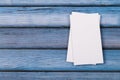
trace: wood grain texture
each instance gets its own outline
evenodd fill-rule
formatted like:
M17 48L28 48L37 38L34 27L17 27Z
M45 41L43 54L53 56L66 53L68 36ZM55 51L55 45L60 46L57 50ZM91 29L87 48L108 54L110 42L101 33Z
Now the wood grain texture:
M0 28L0 48L52 48L50 49L55 48L67 48L69 35L69 29L67 28ZM120 29L118 28L102 28L101 31L102 40L103 44L103 48L109 49L108 48L116 49L120 48Z
M85 5L83 6L88 5L119 5L120 3L120 1L118 0L88 0L90 1L86 0L56 0L58 1L52 0L28 0L30 1L26 0L1 0L0 3L0 5L36 5L40 6L45 5L43 6L48 5L69 5L67 6L72 5L73 7L73 5L78 6Z
M102 27L120 27L120 7L1 7L0 10L0 27L69 27L70 24L69 19L69 15L70 15L72 11L80 12L93 13L100 13L101 17L101 23L100 23Z
M30 73L26 72L0 72L0 79L7 80L97 80L95 79L100 80L120 80L120 73L118 72L111 72L113 73L105 72L101 73L103 72L28 72Z
M66 62L66 58L67 52L66 50L41 50L43 49L39 50L23 50L25 49L19 50L13 50L1 49L0 52L0 70L25 70L36 71L34 70L41 71L120 71L120 62L119 64L120 60L120 50L104 50L104 59L105 63L100 65L96 65L80 66L73 66L73 64L71 63Z

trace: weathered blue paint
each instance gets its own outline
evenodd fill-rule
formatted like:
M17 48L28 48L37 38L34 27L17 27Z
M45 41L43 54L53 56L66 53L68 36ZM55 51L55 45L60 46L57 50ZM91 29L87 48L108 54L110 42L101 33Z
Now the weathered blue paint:
M67 28L0 28L0 48L32 48L30 49L35 48L48 48L46 49L53 48L67 48L69 35L69 29ZM102 28L101 30L101 34L103 43L103 47L107 49L110 48L114 49L116 48L120 48L120 36L119 38L120 33L120 29L118 28Z
M0 79L5 80L97 80L95 79L100 80L108 80L106 79L111 80L120 80L120 73L118 72L111 72L113 73L107 72L102 72L104 73L100 72L0 72Z
M47 71L120 71L120 66L119 68L120 64L120 50L105 50L104 53L104 59L105 63L100 65L95 65L79 66L75 66L71 63L66 62L66 56L67 51L65 50L41 50L43 49L39 50L24 50L26 49L18 50L13 50L15 49L9 50L5 49L1 49L0 52L0 70L30 70Z
M69 27L70 24L69 19L69 15L70 15L72 11L82 12L93 13L100 13L101 17L101 26L104 27L120 27L120 8L118 7L1 7L0 10L0 27Z
M90 1L86 0L28 0L30 1L26 0L1 0L0 3L0 5L33 5L31 6L35 5L40 6L45 5L43 6L47 5L45 6L50 5L60 5L58 6L62 5L66 5L71 6L72 5L79 6L84 5L82 6L89 5L120 5L120 1L118 0L88 0Z

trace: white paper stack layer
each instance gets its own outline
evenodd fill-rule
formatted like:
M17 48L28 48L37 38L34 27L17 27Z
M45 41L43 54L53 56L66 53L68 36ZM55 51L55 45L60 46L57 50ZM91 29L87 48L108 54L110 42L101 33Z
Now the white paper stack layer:
M101 43L100 26L100 15L98 13L94 13L90 14L84 13L72 12L72 15L70 15L70 29L69 40L68 47L67 58L67 62L73 62L75 66L76 65L84 65L93 64L93 65L105 63L103 61L102 44Z

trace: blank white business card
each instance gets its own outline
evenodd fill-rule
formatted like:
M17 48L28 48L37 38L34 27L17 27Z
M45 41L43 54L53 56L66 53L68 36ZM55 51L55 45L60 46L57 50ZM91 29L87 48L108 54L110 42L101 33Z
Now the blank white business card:
M71 42L72 38L72 33L71 28L71 23L70 25L69 40L68 45L67 57L66 61L69 62L74 62L73 58L72 45L72 40ZM72 15L69 16L71 16L75 14L88 14L86 13L82 13L76 12L72 12ZM97 13L91 13L93 14L100 15ZM71 18L70 20L70 24L71 22ZM91 15L91 14L90 13L90 15Z
M103 59L102 48L101 42L100 27L100 15L97 13L91 14L87 14L74 12L73 12L71 17L70 15L70 33L68 46L67 61L68 62L74 62L74 65L79 65L90 64L94 64L103 63Z

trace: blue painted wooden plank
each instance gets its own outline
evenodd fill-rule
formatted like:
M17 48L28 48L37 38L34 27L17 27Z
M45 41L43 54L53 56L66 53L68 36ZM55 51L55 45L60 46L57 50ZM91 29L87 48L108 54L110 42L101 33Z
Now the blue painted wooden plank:
M14 50L1 49L0 52L0 70L31 70L48 71L120 71L120 62L119 64L120 60L120 50L104 50L104 59L105 63L100 65L95 65L79 66L75 66L71 63L66 62L66 52L67 54L66 50L41 50L43 49L39 50L26 50L24 49L20 50L16 50L12 49Z
M0 28L0 48L67 48L69 35L69 29L67 28ZM102 28L101 31L102 35L103 47L107 49L110 48L120 48L120 36L119 38L120 33L120 29L118 28Z
M72 11L82 12L93 13L100 13L101 17L101 26L104 27L120 27L120 7L1 7L0 10L0 27L69 27L70 24L69 19L69 15L70 15Z
M90 1L86 0L56 0L58 1L52 0L28 0L30 1L26 0L1 0L0 3L0 5L40 5L38 6L47 5L74 5L78 6L85 5L120 5L120 1L118 0L88 0Z
M0 79L5 80L15 80L13 79L20 80L120 80L120 73L118 72L111 72L113 73L107 72L102 72L104 73L100 72L0 72Z

